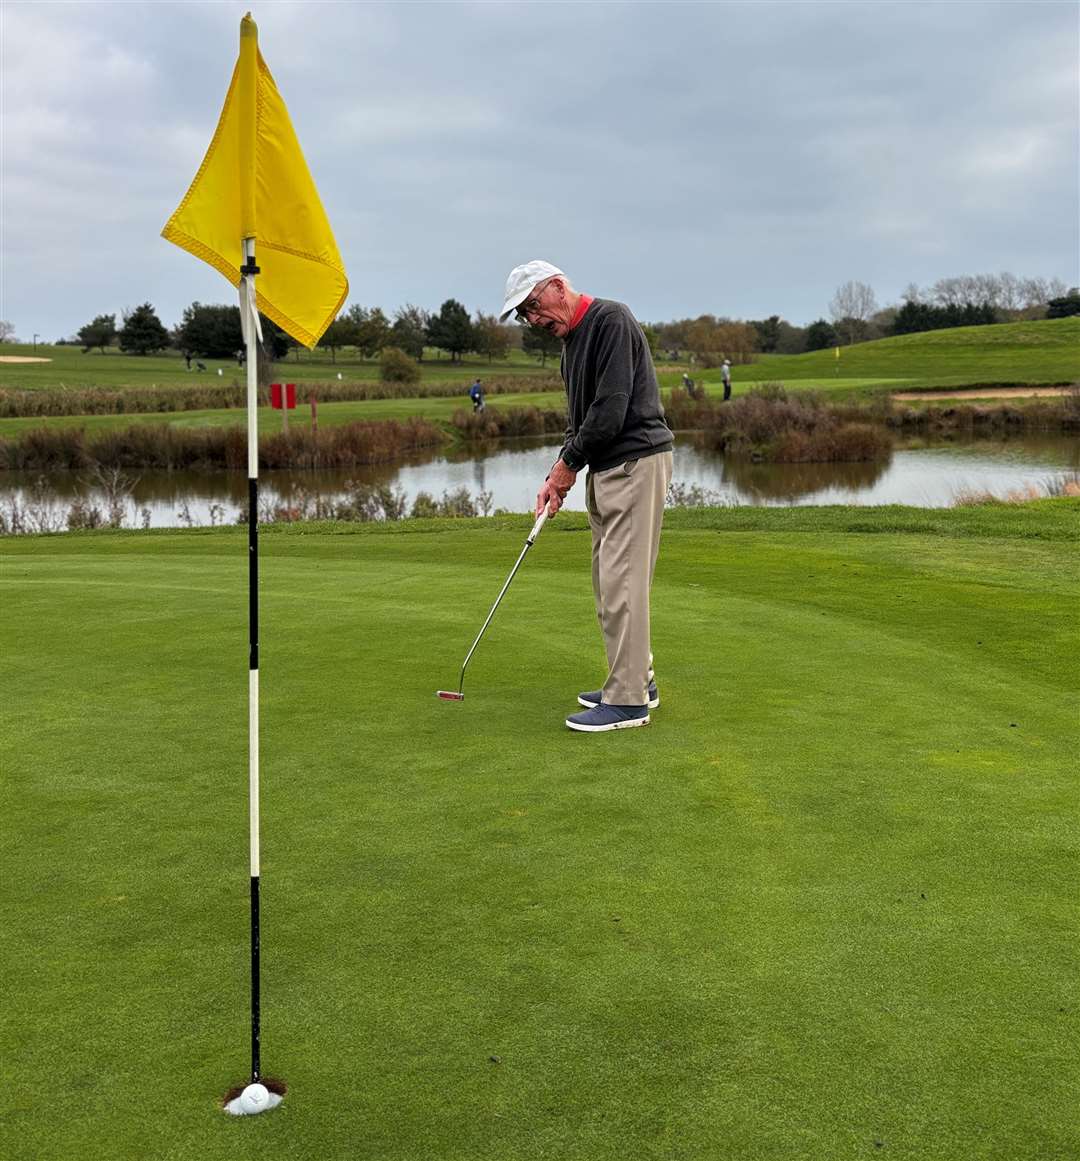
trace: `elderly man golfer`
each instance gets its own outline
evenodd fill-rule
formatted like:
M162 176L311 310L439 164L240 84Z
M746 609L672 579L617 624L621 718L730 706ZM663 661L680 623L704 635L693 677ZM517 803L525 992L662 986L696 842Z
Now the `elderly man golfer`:
M652 357L640 326L626 305L577 292L561 270L545 261L534 260L513 268L507 280L501 320L516 312L518 318L563 340L561 371L568 397L569 426L560 456L537 494L536 515L547 505L550 517L557 513L582 468L588 466L586 501L592 533L592 577L597 613L603 635L609 669L603 688L577 697L586 710L567 717L566 726L582 732L600 732L649 724L649 711L659 705L650 646L650 590L657 553L665 498L672 471L672 433L665 421Z

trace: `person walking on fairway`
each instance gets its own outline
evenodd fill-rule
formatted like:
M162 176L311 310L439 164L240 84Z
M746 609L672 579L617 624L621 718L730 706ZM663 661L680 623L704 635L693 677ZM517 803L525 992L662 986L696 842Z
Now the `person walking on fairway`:
M626 305L575 291L564 272L546 261L534 260L515 267L507 279L500 321L511 315L562 340L561 373L567 393L569 422L563 449L537 494L536 514L556 515L582 468L587 467L586 500L592 537L592 583L609 669L602 688L577 697L586 710L567 716L566 725L576 731L597 732L647 725L659 699L653 671L650 637L650 594L667 490L671 479L673 435L665 420L655 370L642 328Z
M724 358L721 368L721 376L723 387L723 400L726 401L731 398L731 368L730 359Z
M481 381L478 377L472 385L469 391L469 395L473 403L474 413L484 411L484 399Z

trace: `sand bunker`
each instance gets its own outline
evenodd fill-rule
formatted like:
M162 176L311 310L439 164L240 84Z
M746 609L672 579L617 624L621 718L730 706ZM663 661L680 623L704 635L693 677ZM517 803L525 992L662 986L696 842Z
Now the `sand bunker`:
M28 364L31 363L47 363L53 360L50 358L5 355L0 357L0 363Z
M1067 386L1048 387L977 388L948 391L924 391L893 393L890 397L895 401L902 402L908 400L942 400L987 399L1042 396L1062 396L1074 389Z

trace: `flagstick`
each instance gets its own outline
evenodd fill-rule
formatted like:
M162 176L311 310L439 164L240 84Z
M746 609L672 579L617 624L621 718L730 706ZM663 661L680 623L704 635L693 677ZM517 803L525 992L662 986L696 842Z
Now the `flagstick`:
M284 1081L261 1078L260 1047L260 931L259 922L260 864L259 815L258 566L258 341L262 338L255 296L255 277L259 272L255 259L255 240L242 238L243 264L240 268L240 312L247 356L248 480L249 492L248 527L249 567L249 812L250 836L251 992L251 1080L247 1086L234 1086L225 1096L224 1109L234 1115L257 1113L280 1104L286 1091Z
M250 842L251 967L251 1079L253 1084L260 1080L260 945L259 912L260 861L259 806L259 672L258 657L259 627L258 604L258 362L257 338L258 320L255 305L255 243L253 238L242 241L244 259L241 288L241 307L246 322L248 462L249 636L249 806Z

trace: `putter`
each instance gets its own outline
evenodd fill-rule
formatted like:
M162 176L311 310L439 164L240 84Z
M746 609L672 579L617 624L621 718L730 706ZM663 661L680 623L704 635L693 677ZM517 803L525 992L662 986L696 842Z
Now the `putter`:
M548 517L547 504L536 521L516 562L493 605L480 631L468 652L463 663L459 680L458 691L438 690L436 696L440 699L450 701L463 701L463 685L466 667L492 619L500 603L508 589L526 554L535 541Z

